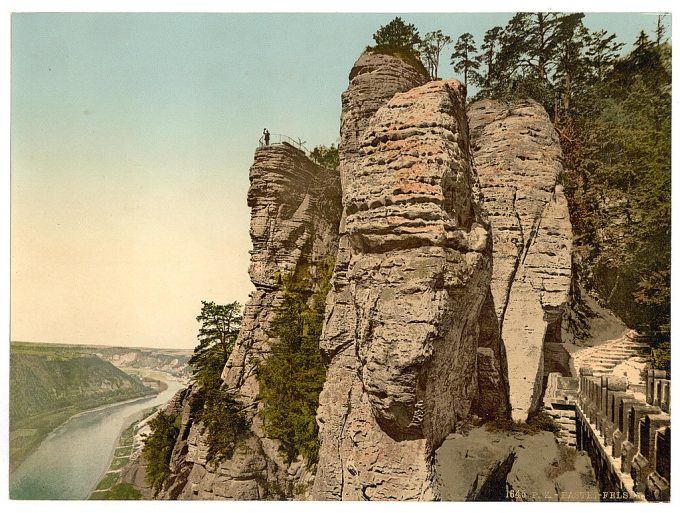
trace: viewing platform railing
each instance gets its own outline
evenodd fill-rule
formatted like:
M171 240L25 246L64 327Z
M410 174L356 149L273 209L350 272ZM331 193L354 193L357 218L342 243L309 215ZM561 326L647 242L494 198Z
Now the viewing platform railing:
M268 146L283 144L288 144L302 151L307 155L311 152L306 148L305 143L301 138L295 139L283 134L270 134L269 143L265 145L265 138L263 134L259 140L259 144L258 148L262 148Z

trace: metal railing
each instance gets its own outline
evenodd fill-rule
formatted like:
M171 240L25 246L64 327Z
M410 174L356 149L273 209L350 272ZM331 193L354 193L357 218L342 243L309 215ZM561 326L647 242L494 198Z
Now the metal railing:
M305 145L306 141L302 140L301 138L295 139L283 134L270 134L269 142L267 146L265 143L264 135L261 136L259 140L259 144L258 148L262 148L268 146L283 144L288 144L302 151L306 154L310 153Z

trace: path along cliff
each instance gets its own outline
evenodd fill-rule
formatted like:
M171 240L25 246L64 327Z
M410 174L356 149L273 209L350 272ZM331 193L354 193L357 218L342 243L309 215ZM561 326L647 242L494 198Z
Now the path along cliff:
M250 174L251 237L253 242L249 275L256 289L246 306L241 332L221 377L247 408L252 433L231 458L214 468L207 464L207 445L200 423L193 423L190 405L193 387L173 406L181 418L180 433L172 454L170 475L160 498L201 499L435 500L442 498L434 455L447 436L483 419L526 419L538 409L547 373L568 368L568 355L562 349L571 290L571 230L566 201L559 184L561 150L547 114L537 103L481 101L465 108L465 88L456 81L433 81L398 57L366 52L350 71L348 88L342 95L340 166L335 172L314 164L301 151L284 144L258 148ZM313 277L321 262L335 261L320 348L328 369L317 412L320 446L318 463L308 469L301 457L288 464L263 428L254 360L266 361L271 349L270 329L283 294L281 277L304 267Z

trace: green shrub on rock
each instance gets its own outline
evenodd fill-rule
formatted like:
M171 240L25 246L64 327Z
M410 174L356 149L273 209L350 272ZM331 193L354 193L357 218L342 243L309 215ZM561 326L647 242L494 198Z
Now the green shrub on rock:
M154 494L157 495L165 482L171 474L169 463L171 458L173 448L179 431L178 426L178 417L174 415L169 415L160 410L149 422L151 432L145 439L142 454L147 463L146 482L154 490Z
M319 343L324 319L325 299L330 287L330 280L333 264L319 264L316 274L317 291L312 294L312 278L305 268L283 279L284 294L282 303L279 307L269 335L277 340L271 345L271 355L265 360L257 363L257 373L263 407L262 414L266 435L280 441L280 449L290 463L301 454L309 467L317 462L319 449L318 430L315 417L321 391L325 380L326 369L319 350Z

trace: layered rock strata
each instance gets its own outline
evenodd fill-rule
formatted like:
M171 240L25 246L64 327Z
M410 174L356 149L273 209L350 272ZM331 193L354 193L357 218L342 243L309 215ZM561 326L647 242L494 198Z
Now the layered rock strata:
M372 96L371 89L385 85L382 81L357 85L354 70L349 87L343 97L343 141L350 141L340 149L343 196L345 252L335 270L321 348L330 361L318 411L321 447L313 495L314 499L377 500L425 500L438 498L433 452L458 423L466 419L477 392L476 354L479 332L479 314L486 297L491 275L491 241L475 190L477 180L470 158L463 88L457 81L436 81L396 94L374 113L356 111L350 107L362 104L353 94ZM363 129L361 121L370 119Z
M300 151L286 143L257 149L250 173L248 204L251 209L250 233L253 244L249 273L255 288L245 309L240 333L222 375L224 382L250 410L252 436L238 447L233 457L224 461L215 469L207 464L207 445L201 424L193 424L188 400L184 401L180 431L171 462L172 477L161 494L161 498L196 499L281 499L293 496L313 479L301 459L287 465L278 452L278 441L267 438L263 430L257 399L259 387L254 371L254 359L266 359L270 351L270 328L283 293L280 280L303 266L314 277L318 263L328 265L337 252L339 222L341 210L339 173L314 164Z
M507 356L509 390L512 415L515 420L524 420L539 407L544 378L552 370L561 371L564 364L560 361L562 334L562 320L567 310L570 297L572 232L566 197L557 181L562 168L559 140L546 112L538 103L528 100L508 104L492 100L482 100L471 105L468 111L471 141L475 163L482 189L484 207L488 214L493 233L494 265L491 294ZM557 355L550 361L545 359L546 349Z

